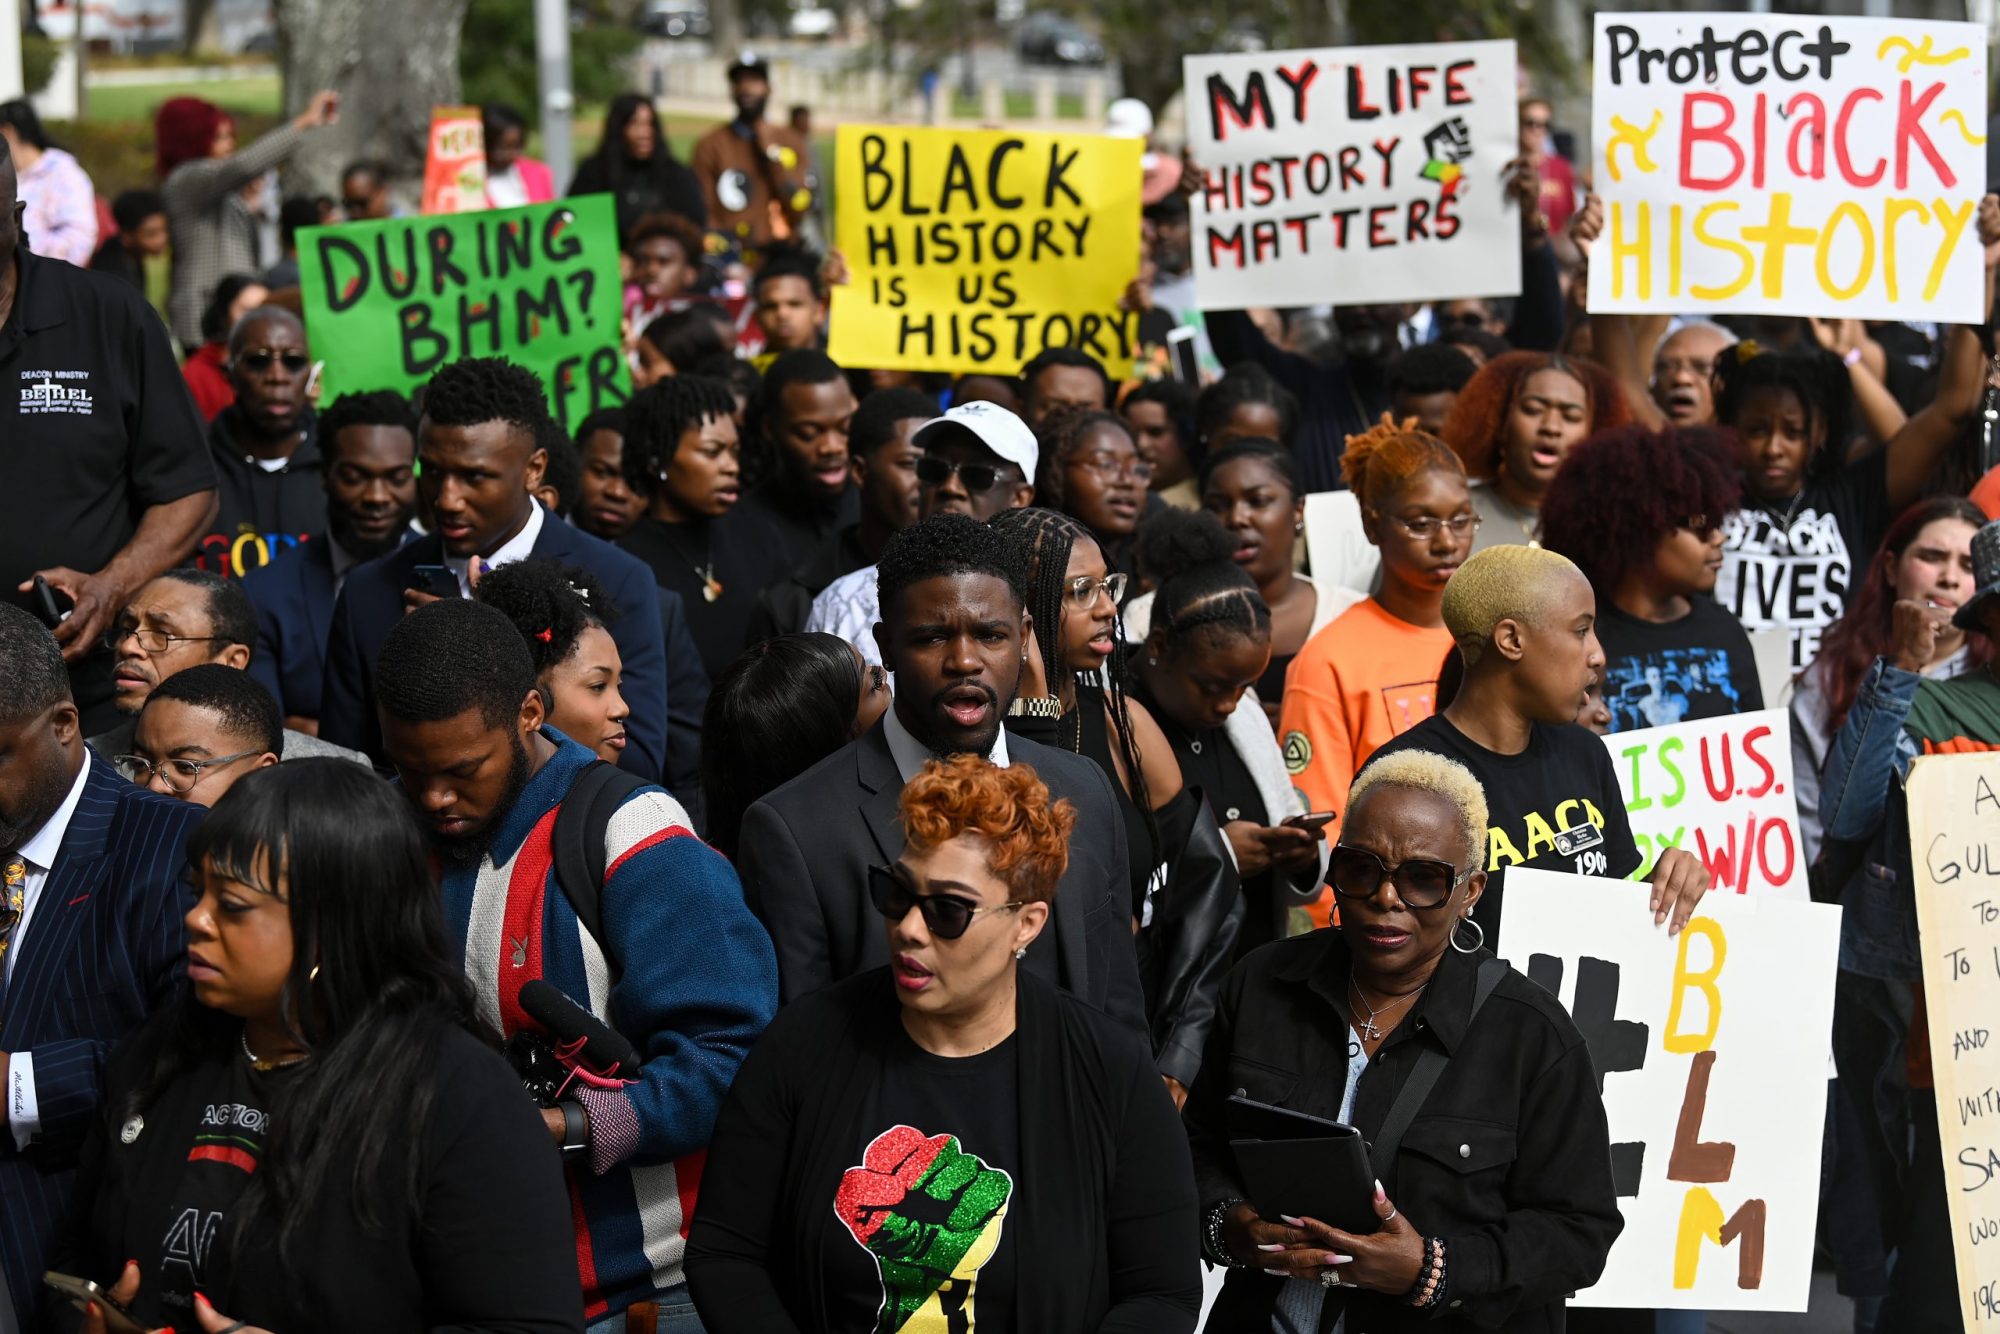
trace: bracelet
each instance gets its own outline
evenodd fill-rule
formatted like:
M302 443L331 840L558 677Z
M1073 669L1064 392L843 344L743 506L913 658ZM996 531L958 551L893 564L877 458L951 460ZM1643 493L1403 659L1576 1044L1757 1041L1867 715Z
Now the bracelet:
M1842 356L1843 365L1850 369L1862 360L1863 353L1861 347L1857 346L1852 348Z
M1222 1231L1225 1217L1234 1206L1243 1202L1239 1196L1222 1200L1207 1213L1203 1226L1202 1247L1204 1255L1212 1264L1232 1268L1251 1268L1231 1256L1223 1240Z
M1031 717L1049 719L1060 719L1064 712L1061 702L1057 699L1052 697L1017 697L1009 707L1007 712L1010 717Z
M1417 1278L1406 1298L1406 1303L1415 1309L1428 1310L1437 1306L1443 1301L1446 1289L1448 1267L1444 1240L1438 1237L1426 1237L1422 1239L1424 1249L1424 1259Z

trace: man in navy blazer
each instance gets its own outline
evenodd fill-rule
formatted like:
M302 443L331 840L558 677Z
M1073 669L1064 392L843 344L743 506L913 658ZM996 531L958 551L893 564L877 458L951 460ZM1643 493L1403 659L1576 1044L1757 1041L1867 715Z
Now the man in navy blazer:
M0 1138L0 1329L33 1329L49 1237L66 1210L79 1147L97 1117L101 1073L110 1048L168 1002L184 975L184 915L193 902L185 874L186 842L207 809L134 786L87 750L60 651L49 631L24 610L0 603L0 751L8 760L0 769L0 1086L5 1089L6 1123Z
M415 535L409 524L416 511L415 448L417 418L408 398L390 390L340 396L319 416L320 478L328 506L325 537L291 546L243 577L243 588L257 608L258 634L249 671L279 702L289 727L319 719L323 666L337 591L350 569L391 552Z
M383 643L406 611L435 597L418 567L445 565L461 596L470 594L474 561L483 569L532 555L584 566L596 576L620 610L610 629L624 665L621 692L632 709L622 767L656 780L666 771L669 683L662 596L649 569L637 559L568 525L533 499L548 458L539 443L549 413L539 379L505 360L465 359L443 366L428 384L418 438L419 483L435 531L349 573L335 604L324 671L320 736L384 761L371 677Z

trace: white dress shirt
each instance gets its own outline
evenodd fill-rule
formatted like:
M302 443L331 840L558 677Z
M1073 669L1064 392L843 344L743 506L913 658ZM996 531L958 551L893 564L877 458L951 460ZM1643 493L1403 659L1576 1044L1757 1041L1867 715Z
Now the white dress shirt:
M542 529L545 518L543 507L537 502L533 502L529 519L519 532L500 547L489 557L482 558L482 570L489 570L523 559L530 555ZM469 557L448 556L445 561L456 577L462 597L470 597L472 591L468 576Z
M804 631L831 633L849 642L870 665L883 666L880 651L873 634L873 627L879 620L877 567L871 565L838 578L824 588L815 598L804 627Z
M900 775L906 784L918 776L927 761L936 758L935 754L905 729L893 704L884 715L885 736ZM1006 768L1010 763L1007 747L1007 733L1003 725L997 735L992 749L985 758L999 767Z
M60 851L67 829L88 780L90 766L87 754L62 804L15 852L26 864L25 895L22 914L13 931L4 963L9 982L47 878ZM32 1058L28 1052L11 1053L8 1064L8 1120L18 1147L25 1149L40 1127Z

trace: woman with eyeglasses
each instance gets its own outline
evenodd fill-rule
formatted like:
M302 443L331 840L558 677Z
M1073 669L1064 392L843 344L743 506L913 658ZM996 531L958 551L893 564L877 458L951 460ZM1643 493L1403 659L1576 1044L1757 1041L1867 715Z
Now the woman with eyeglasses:
M1622 1227L1613 1180L1607 1121L1586 1041L1555 998L1494 958L1470 917L1486 887L1487 796L1468 768L1433 752L1409 750L1371 764L1341 801L1347 813L1328 875L1341 906L1339 926L1273 944L1252 954L1233 972L1184 1118L1195 1162L1204 1258L1229 1270L1205 1334L1309 1334L1333 1327L1371 1331L1561 1330L1566 1295L1595 1282ZM1311 1216L1262 1217L1232 1141L1258 1135L1231 1095L1354 1126L1369 1143L1375 1229L1350 1233ZM1434 1084L1417 1075L1438 1066Z
M1131 575L1133 538L1141 518L1153 507L1164 508L1164 503L1151 497L1148 489L1155 468L1140 455L1127 424L1111 412L1070 409L1052 413L1037 432L1040 449L1035 492L1036 504L1072 516L1089 530L1111 568Z
M1047 926L1076 813L1028 768L967 755L929 763L900 793L901 855L870 873L870 897L884 919L890 961L783 1009L738 1072L712 1136L685 1263L696 1306L708 1334L849 1334L857 1330L969 1329L1057 1334L1192 1334L1200 1301L1193 1187L1186 1142L1145 1046L1094 1009L1018 967L1027 947Z
M1452 642L1440 609L1448 582L1470 553L1480 523L1459 458L1441 440L1385 418L1374 429L1347 440L1342 475L1361 505L1365 536L1381 551L1380 591L1346 609L1308 641L1288 670L1279 732L1292 775L1313 812L1339 812L1355 773L1377 748L1432 714L1438 668Z
M193 835L187 851L197 897L186 914L187 978L167 1007L113 1054L103 1073L102 1121L83 1143L71 1217L51 1248L50 1268L98 1283L147 1330L292 1334L330 1330L582 1334L583 1314L568 1197L544 1120L500 1054L446 941L424 841L405 801L373 773L350 762L315 758L245 774ZM104 1334L102 1312L83 1317L84 1334Z
M1738 619L1715 602L1713 594L1723 555L1722 522L1741 500L1741 471L1718 435L1700 428L1624 428L1593 437L1570 454L1549 488L1542 511L1543 544L1575 561L1597 594L1596 632L1606 660L1600 677L1614 732L1762 709L1764 701L1750 639Z

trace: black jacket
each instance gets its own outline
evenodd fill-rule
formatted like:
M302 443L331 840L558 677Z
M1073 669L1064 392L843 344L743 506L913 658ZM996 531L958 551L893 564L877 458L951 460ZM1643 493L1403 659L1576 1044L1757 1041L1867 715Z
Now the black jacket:
M1017 975L1019 1182L1007 1219L1016 1239L1016 1328L1036 1334L1193 1334L1200 1296L1193 1183L1172 1106L1137 1035L1023 970ZM873 969L782 1010L739 1071L715 1128L685 1261L701 1321L712 1334L832 1334L820 1275L828 1250L855 1245L832 1206L836 1188L862 1143L900 1008L887 969Z
M1407 1131L1393 1163L1375 1165L1390 1199L1420 1233L1445 1239L1449 1289L1440 1314L1414 1312L1398 1298L1363 1293L1347 1298L1347 1334L1408 1330L1545 1332L1564 1329L1564 1297L1596 1281L1622 1225L1614 1191L1606 1118L1586 1043L1556 999L1517 973L1509 972L1468 1027L1477 965L1490 954L1446 951L1431 982L1364 1072L1351 1121L1368 1137L1378 1130L1425 1043L1443 1049L1451 1060ZM1346 1087L1349 950L1336 928L1262 946L1244 959L1225 983L1202 1070L1185 1110L1203 1209L1247 1194L1234 1167L1225 1102L1230 1094L1337 1119ZM1232 1270L1205 1329L1211 1334L1267 1334L1280 1281L1255 1270Z
M197 542L197 564L227 578L237 578L265 565L289 547L323 537L327 528L327 502L322 483L322 459L317 443L317 427L309 408L301 417L304 437L280 470L268 472L251 459L248 448L238 440L243 426L240 407L232 406L221 411L210 426L209 444L218 482L218 514L205 535Z
M1245 909L1240 881L1219 824L1200 788L1186 788L1155 815L1168 855L1168 877L1165 885L1153 898L1153 919L1138 935L1139 965L1159 1069L1189 1086L1198 1072L1216 1012L1219 992L1232 960Z

